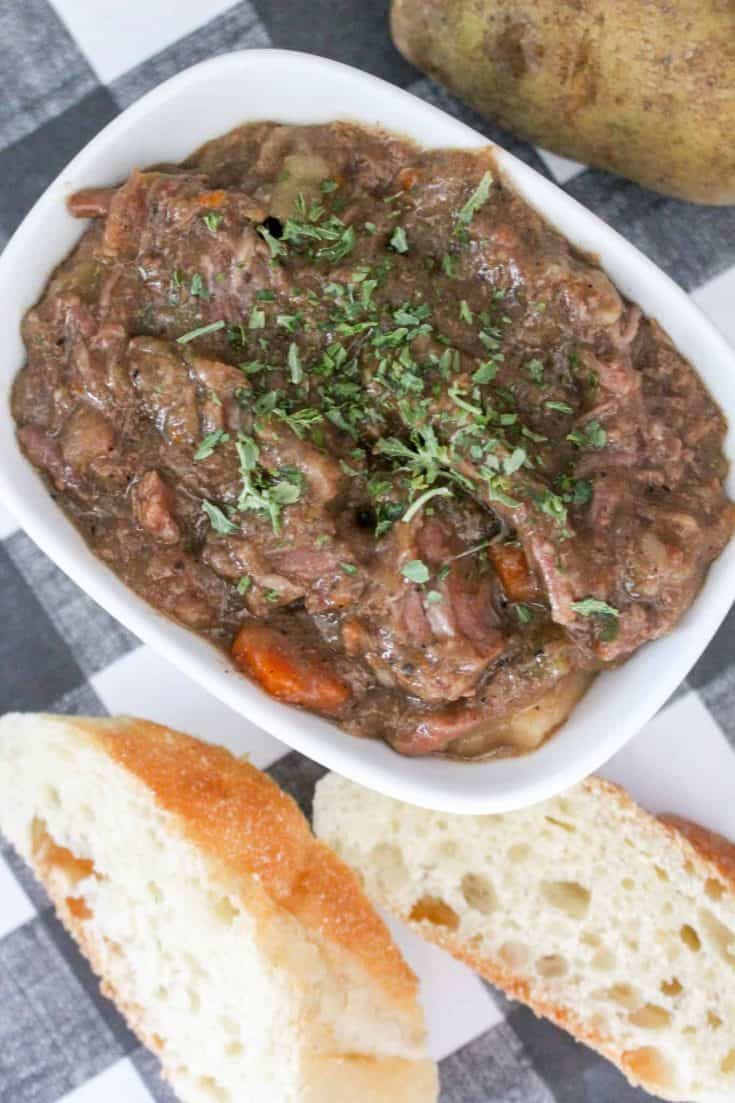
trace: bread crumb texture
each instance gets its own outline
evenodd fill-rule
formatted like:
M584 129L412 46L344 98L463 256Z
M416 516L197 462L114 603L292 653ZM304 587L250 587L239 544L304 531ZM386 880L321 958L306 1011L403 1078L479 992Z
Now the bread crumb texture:
M266 776L224 750L146 722L124 718L106 720L12 715L0 719L0 829L34 868L49 891L61 917L139 1036L161 1057L166 1074L184 1103L344 1103L345 1091L360 1099L429 1103L437 1098L436 1068L425 1056L425 1030L416 999L417 983L353 875L331 850L315 839L297 806Z
M315 831L361 873L367 893L428 938L454 953L490 980L545 1015L618 1064L631 1081L666 1099L694 1103L732 1103L735 1095L735 850L726 840L680 820L659 820L642 811L620 788L594 777L559 797L519 812L493 816L455 816L422 810L364 790L330 774L316 786Z

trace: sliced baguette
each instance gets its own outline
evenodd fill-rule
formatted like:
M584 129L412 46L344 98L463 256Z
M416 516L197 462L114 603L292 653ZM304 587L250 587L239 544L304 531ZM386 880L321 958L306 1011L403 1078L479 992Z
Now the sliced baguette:
M340 1103L346 1100L432 1102L437 1098L437 1068L426 1058L423 1020L417 1004L417 983L352 873L325 845L315 839L297 806L268 777L226 751L147 722L124 718L105 720L9 714L0 721L0 829L35 870L49 892L61 918L142 1040L161 1057L166 1075L184 1103Z
M622 789L593 777L562 796L526 810L498 816L455 816L425 811L362 789L330 774L317 785L314 830L361 873L368 894L416 930L616 1063L632 1082L665 1099L695 1103L731 1103L735 1098L735 848L720 837L683 821L661 821L642 811Z

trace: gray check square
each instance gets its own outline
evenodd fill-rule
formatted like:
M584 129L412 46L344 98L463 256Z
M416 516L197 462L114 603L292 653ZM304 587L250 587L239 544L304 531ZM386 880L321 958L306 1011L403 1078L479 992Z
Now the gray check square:
M121 1047L94 1004L86 995L77 978L47 930L41 917L12 932L0 942L0 973L3 997L0 1003L0 1099L5 1103L52 1103L97 1074L122 1055Z
M408 86L408 91L483 134L490 140L530 165L544 176L551 177L548 167L532 145L516 137L508 131L488 120L453 96L439 84L429 78L421 78Z
M0 38L3 44L2 77L2 95L0 99L0 148L5 148L72 106L98 86L98 81L85 57L47 0L22 0L24 2L0 5Z
M628 240L639 248L686 290L693 290L735 263L735 206L719 207L703 206L667 198L615 175L592 169L588 169L570 181L566 190L616 229Z
M67 576L57 568L23 532L17 532L7 539L5 546L17 569L23 577L87 678L138 646L139 641L78 588Z
M130 1055L130 1059L155 1103L178 1103L178 1099L169 1085L162 1077L160 1062L156 1056L144 1047L140 1047Z
M0 622L3 630L0 634L0 713L5 711L49 708L55 700L84 682L81 668L47 612L9 554L9 547L16 537L10 537L0 548Z
M440 1062L441 1103L567 1103L561 1096L557 1100L533 1068L513 1030L505 1023L501 1023Z
M206 23L114 81L109 88L120 107L126 107L156 85L197 62L234 50L267 47L271 45L267 32L249 0L244 0L233 8ZM248 109L243 104L243 116Z

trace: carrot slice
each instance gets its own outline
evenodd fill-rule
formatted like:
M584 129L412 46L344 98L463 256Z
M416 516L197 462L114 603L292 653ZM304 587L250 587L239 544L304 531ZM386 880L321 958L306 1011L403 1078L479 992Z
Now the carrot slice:
M418 178L417 172L413 168L406 167L399 172L398 175L397 180L401 188L405 191L411 190L417 182Z
M511 601L524 601L534 596L535 590L535 585L533 577L529 569L525 554L521 546L516 544L507 543L491 545L488 550L489 557L500 579L507 596Z
M232 646L232 655L237 666L252 677L271 695L289 703L330 715L336 715L343 710L351 695L350 687L313 656L307 655L283 633L265 625L253 623L243 625Z
M217 208L223 203L226 197L225 191L221 190L216 190L200 193L197 199L199 206L206 208Z

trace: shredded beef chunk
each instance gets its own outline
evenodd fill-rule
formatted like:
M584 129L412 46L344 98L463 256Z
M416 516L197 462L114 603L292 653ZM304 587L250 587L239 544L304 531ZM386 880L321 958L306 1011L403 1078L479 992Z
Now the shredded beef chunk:
M97 554L145 599L230 653L241 670L284 701L321 713L356 735L383 738L400 753L472 757L530 751L561 724L596 672L673 628L700 589L707 570L731 536L735 513L725 494L724 418L698 376L659 327L500 180L489 151L423 151L397 136L340 122L308 128L258 122L215 139L184 163L135 172L117 188L87 187L69 200L70 212L92 223L23 323L27 362L14 384L13 407L21 446Z

